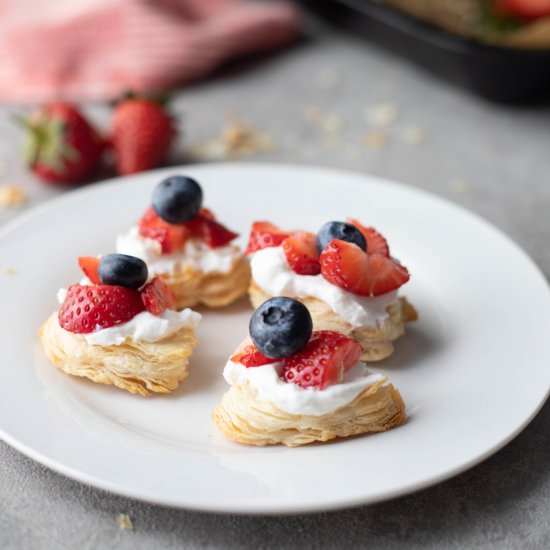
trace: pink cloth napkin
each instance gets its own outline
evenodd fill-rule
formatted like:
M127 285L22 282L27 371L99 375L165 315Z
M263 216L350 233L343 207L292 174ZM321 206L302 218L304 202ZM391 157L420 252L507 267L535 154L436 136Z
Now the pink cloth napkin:
M298 13L286 2L252 2L238 0L0 0L0 100L15 102L40 102L57 98L76 100L101 100L114 98L129 90L140 91L160 91L203 77L223 63L235 57L285 46L297 38L300 26Z

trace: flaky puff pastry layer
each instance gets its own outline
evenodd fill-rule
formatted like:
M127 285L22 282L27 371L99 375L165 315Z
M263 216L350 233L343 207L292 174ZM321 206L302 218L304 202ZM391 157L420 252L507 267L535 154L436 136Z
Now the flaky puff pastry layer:
M88 378L98 383L111 384L135 394L148 395L152 392L157 393L168 393L175 390L188 373L188 359L197 343L193 329L183 328L172 335L160 341L152 343L144 342L137 342L127 338L125 342L119 345L98 346L89 344L80 336L65 330L59 325L57 312L54 312L39 330L39 335L46 354L52 363L61 370L69 374Z
M232 269L228 273L214 272L206 273L194 270L190 265L178 266L172 273L161 273L160 275L175 294L177 310L202 304L211 307L220 307L228 305L245 294L250 281L250 270L249 263L245 257L241 257L234 262Z
M356 340L363 347L363 354L361 360L369 362L378 361L386 358L394 352L394 341L405 333L405 324L417 320L417 313L413 306L403 297L399 298L396 302L387 307L388 317L382 322L377 323L375 327L354 327L335 313L328 304L316 298L308 297L304 298L296 298L306 306L310 312L313 320L314 330L332 330L340 332ZM249 290L249 295L252 305L256 308L272 296L262 290L252 281Z
M227 438L242 444L260 446L282 444L292 447L362 434L385 431L401 424L405 418L404 403L398 391L384 379L365 389L350 403L330 413L319 416L289 414L275 406L272 402L258 398L257 391L246 381L242 384L235 385L223 396L222 401L213 412L213 420Z

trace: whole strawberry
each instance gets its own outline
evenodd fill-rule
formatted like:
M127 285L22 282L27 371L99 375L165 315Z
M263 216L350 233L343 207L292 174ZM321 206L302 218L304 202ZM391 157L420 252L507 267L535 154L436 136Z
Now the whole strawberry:
M25 145L25 153L28 166L34 173L47 182L65 184L79 183L89 177L95 170L99 164L104 148L104 141L79 110L71 103L57 101L46 104L22 122L27 132L27 139Z
M112 126L112 133L111 138L115 153L117 170L119 174L125 175L155 168L164 162L170 149L175 133L172 120L162 105L150 99L140 98L129 98L119 103L115 110Z

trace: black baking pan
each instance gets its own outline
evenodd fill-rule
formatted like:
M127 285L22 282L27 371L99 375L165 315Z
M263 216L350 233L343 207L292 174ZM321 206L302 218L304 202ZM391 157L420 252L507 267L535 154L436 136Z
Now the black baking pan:
M360 33L367 39L375 42L437 74L492 100L509 103L522 103L550 99L550 49L540 50L524 50L488 45L444 31L395 9L372 0L305 0L306 4L330 16L330 20Z

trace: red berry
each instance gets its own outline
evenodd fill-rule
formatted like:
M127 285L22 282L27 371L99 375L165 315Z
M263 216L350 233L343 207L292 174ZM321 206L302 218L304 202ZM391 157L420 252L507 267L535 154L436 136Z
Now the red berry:
M137 98L132 98L123 101L117 105L114 115L112 126L112 142L116 156L117 171L121 174L125 175L152 169L162 164L166 158L176 132L171 119L162 105L149 99Z
M498 0L495 4L495 10L500 11L525 19L532 20L544 17L550 16L550 0Z
M190 229L184 224L170 224L161 219L155 212L152 207L149 207L138 223L139 231L140 235L150 239L155 240L161 244L162 254L169 254L180 250L184 243L192 234Z
M144 306L139 291L121 286L99 285L88 286L76 284L68 288L66 297L59 311L58 315L60 326L66 330L75 333L91 333L98 327L102 329L115 326L129 321L136 315L144 310Z
M239 346L230 359L231 361L240 363L247 367L255 367L273 363L277 361L277 359L272 359L267 357L260 352L251 341L248 337Z
M79 266L86 277L94 284L101 284L101 281L99 277L98 270L100 259L97 257L79 257L78 262Z
M358 229L360 230L367 242L367 254L380 254L387 257L390 257L389 247L385 238L372 227L365 227L356 220L354 219L348 219L347 221L352 224Z
M316 235L311 233L303 232L297 232L286 238L282 243L282 247L288 263L293 271L299 274L306 275L315 275L320 273L319 254L316 245Z
M253 223L250 234L248 246L245 252L246 256L258 250L269 247L275 247L280 245L286 238L290 236L290 233L282 230L269 222L263 221Z
M310 340L304 348L283 360L284 367L282 377L287 382L296 384L304 388L312 388L321 390L341 380L344 372L350 369L357 361L362 353L362 348L356 341L336 331L314 331Z
M28 133L25 151L28 165L33 172L46 181L53 183L59 183L68 184L77 183L89 177L98 166L105 147L105 142L78 109L72 104L65 102L51 102L29 116L23 123Z
M202 217L207 218L211 220L215 220L216 218L214 214L211 210L208 209L203 207L204 208L201 208L199 213Z
M221 224L215 221L211 212L206 209L202 209L198 216L197 216L185 224L189 228L193 235L199 238L212 248L220 247L227 244L239 235L231 231Z
M141 297L146 310L154 315L160 315L167 309L174 309L176 304L174 295L172 291L160 277L157 276L152 279L152 281L145 285L141 291Z
M139 232L141 236L158 241L162 248L162 253L167 254L179 251L187 239L193 236L203 240L211 249L226 245L238 235L216 221L212 212L205 208L201 209L199 215L184 224L171 224L161 219L150 206L139 221Z
M378 296L397 289L410 279L407 269L392 259L378 254L366 254L357 245L339 240L333 239L320 255L321 273L326 280L331 283L353 293L364 296Z

